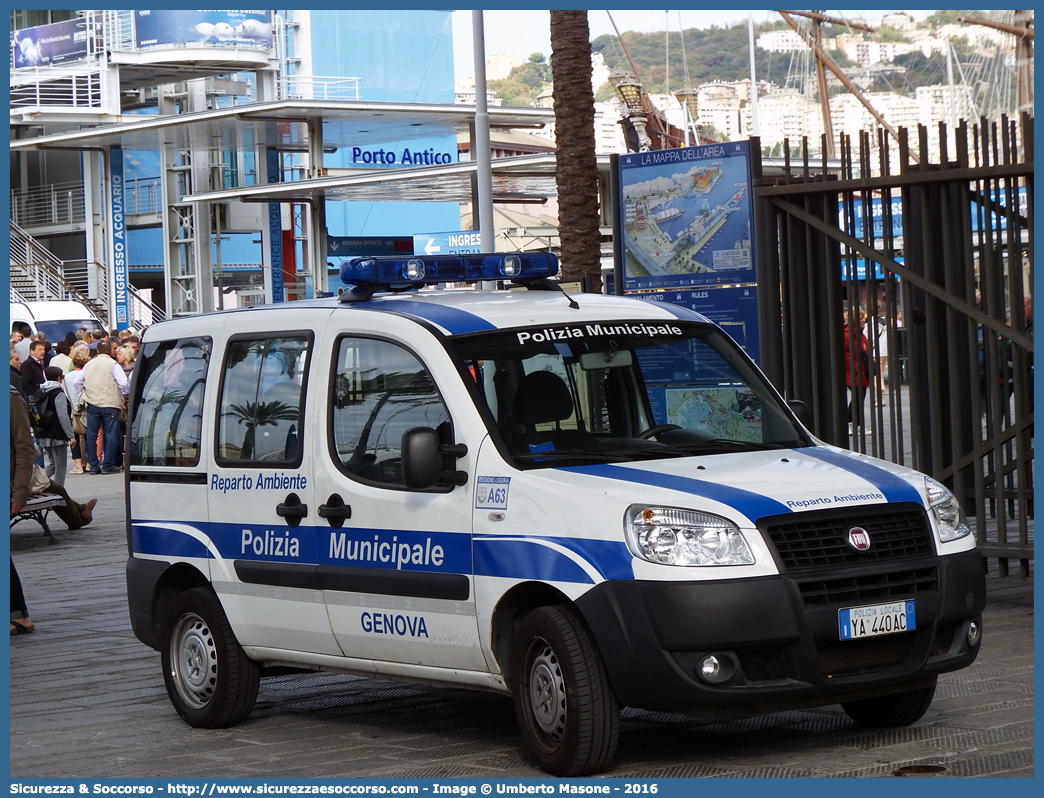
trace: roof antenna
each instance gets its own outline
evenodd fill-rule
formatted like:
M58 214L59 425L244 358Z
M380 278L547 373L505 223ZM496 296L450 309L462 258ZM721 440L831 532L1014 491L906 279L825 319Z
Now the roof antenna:
M579 305L565 290L558 282L552 281L544 277L536 279L513 280L511 284L524 286L529 290L558 291L568 300L571 309L579 309Z
M552 283L562 294L568 301L570 309L579 309L579 305L565 290L559 283Z

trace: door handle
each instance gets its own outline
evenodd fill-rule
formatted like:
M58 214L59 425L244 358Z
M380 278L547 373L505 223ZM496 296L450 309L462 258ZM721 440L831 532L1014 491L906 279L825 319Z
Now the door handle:
M342 498L339 494L334 493L328 498L327 503L319 505L318 510L318 515L322 518L327 519L331 527L337 529L341 528L345 520L352 518L351 506L345 504Z
M290 493L282 503L277 504L275 509L278 516L285 518L287 523L290 527L295 528L300 524L302 518L306 517L308 513L308 506L302 502L299 496L294 493Z

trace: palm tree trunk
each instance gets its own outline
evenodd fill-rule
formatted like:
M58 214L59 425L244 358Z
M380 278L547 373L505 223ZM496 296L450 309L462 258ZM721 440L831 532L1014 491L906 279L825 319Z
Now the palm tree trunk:
M558 194L562 276L568 279L578 279L588 273L599 279L595 284L600 286L600 253L598 174L595 155L594 115L590 37L586 11L551 10L550 17L553 81L553 97L556 126L556 182Z

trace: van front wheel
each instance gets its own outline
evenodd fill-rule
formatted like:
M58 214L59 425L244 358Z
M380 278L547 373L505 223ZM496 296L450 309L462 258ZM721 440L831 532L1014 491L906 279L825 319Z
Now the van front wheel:
M193 588L180 594L173 602L164 627L161 655L165 686L171 701L180 716L192 726L200 728L226 728L237 724L248 716L254 705L259 687L260 673L258 665L247 657L235 637L216 595L209 588Z
M577 616L565 606L545 606L532 611L522 621L517 637L513 689L515 710L524 740L540 767L556 776L580 776L599 772L610 765L616 751L619 727L619 705L596 647Z
M927 687L898 693L876 698L846 702L840 704L845 712L860 725L879 728L907 726L919 720L927 711L933 699L936 687L934 683Z

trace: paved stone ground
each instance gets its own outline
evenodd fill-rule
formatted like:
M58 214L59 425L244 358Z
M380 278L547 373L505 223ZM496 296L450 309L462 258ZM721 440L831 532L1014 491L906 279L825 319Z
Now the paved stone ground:
M130 630L125 595L126 548L122 478L75 476L66 485L76 498L100 497L94 525L71 533L57 521L61 545L48 546L35 527L24 522L13 529L11 546L37 632L11 640L11 777L285 777L510 778L546 776L529 759L517 729L510 700L497 696L330 674L279 677L263 680L255 712L237 728L216 731L192 730L175 715L163 687L158 654L138 642ZM616 764L605 776L656 778L711 776L744 777L890 777L899 767L936 764L950 777L1033 777L1033 581L991 577L983 649L973 667L941 678L935 701L925 718L910 728L873 732L853 724L838 707L775 714L731 723L697 724L682 717L626 710Z

